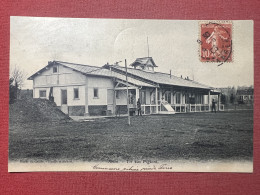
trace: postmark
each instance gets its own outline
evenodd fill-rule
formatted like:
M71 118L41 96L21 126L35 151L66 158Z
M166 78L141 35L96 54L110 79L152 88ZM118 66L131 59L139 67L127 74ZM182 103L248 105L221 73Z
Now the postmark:
M199 57L201 62L213 62L220 63L217 65L221 65L226 62L232 62L232 22L221 21L219 22L215 22L211 21L213 22L200 22L199 24L200 32L198 42L200 44Z

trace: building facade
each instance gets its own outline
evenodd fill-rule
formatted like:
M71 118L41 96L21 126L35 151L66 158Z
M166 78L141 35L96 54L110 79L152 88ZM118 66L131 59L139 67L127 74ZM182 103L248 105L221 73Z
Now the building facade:
M237 102L240 104L253 104L254 98L254 91L253 87L238 87L236 95L237 97Z
M45 98L54 101L59 108L65 113L71 116L83 116L104 115L127 114L127 98L130 110L134 112L136 109L137 100L140 99L143 114L172 114L176 112L196 112L211 111L211 106L212 96L217 97L215 101L219 111L224 109L220 102L220 92L213 88L185 78L185 79L168 74L154 71L157 66L151 57L138 58L127 68L120 66L107 64L102 67L98 67L58 61L53 61L27 79L33 80L33 98ZM126 93L127 88L128 89L128 99Z

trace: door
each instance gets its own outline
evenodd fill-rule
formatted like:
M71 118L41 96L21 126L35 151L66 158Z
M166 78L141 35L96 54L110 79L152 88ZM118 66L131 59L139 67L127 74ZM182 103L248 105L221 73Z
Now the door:
M67 97L67 89L62 89L61 92L61 111L65 113L66 114L70 114L68 112Z

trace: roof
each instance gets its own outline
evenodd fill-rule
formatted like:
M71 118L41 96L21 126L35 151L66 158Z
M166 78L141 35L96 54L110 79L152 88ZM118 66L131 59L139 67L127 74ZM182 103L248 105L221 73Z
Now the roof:
M53 65L57 65L57 64L70 68L83 74L86 75L100 76L114 78L124 81L126 80L126 79L125 75L117 73L107 69L100 67L93 66L80 64L66 62L58 61L53 61L55 62L51 64ZM134 85L138 86L155 87L154 85L150 84L134 78L128 77L128 82ZM32 79L48 67L52 65L50 64L49 64L43 68L28 78L30 80Z
M145 57L141 58L137 58L134 62L129 65L132 66L140 66L151 65L149 66L157 67L157 66L154 61L152 57Z
M209 89L213 89L212 87L199 83L195 81L183 79L179 77L165 73L157 72L150 72L138 69L130 68L128 68L128 73L152 82L164 85L170 85L186 87L194 88ZM125 68L124 67L116 66L112 66L113 68L122 71L126 71L124 70Z
M159 85L166 85L186 87L193 88L205 89L210 90L215 89L211 87L191 80L187 80L176 76L165 73L157 72L150 72L138 69L128 68L128 82L137 86L153 87L157 87ZM46 69L47 67L52 65L59 64L65 66L74 70L80 72L85 75L89 75L106 77L115 78L124 81L126 80L125 73L125 68L117 65L109 65L102 67L93 66L73 63L58 61L53 61L43 68L28 78L28 79L32 80L36 76ZM145 61L146 58L137 58ZM150 56L149 59L153 59Z
M65 62L57 61L57 63L65 66L80 72L86 75L100 76L111 77L121 80L125 81L126 79L125 75L112 71L111 70L100 67L91 66L87 65L77 64L69 63ZM134 78L128 77L128 82L135 85L139 86L154 87L156 86L150 84Z

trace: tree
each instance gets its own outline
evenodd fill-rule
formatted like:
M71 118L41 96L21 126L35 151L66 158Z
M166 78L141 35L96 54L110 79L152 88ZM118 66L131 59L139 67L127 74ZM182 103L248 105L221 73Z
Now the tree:
M17 97L16 96L17 92L16 94L17 89L13 84L13 78L9 78L9 104L15 103L14 102Z
M11 71L10 76L10 78L12 78L15 86L16 85L19 86L17 87L21 89L22 85L23 86L25 78L26 78L26 76L23 70L22 70L15 66Z
M9 103L12 103L18 98L20 90L24 83L25 77L26 79L26 74L20 69L15 66L10 72L9 85Z

